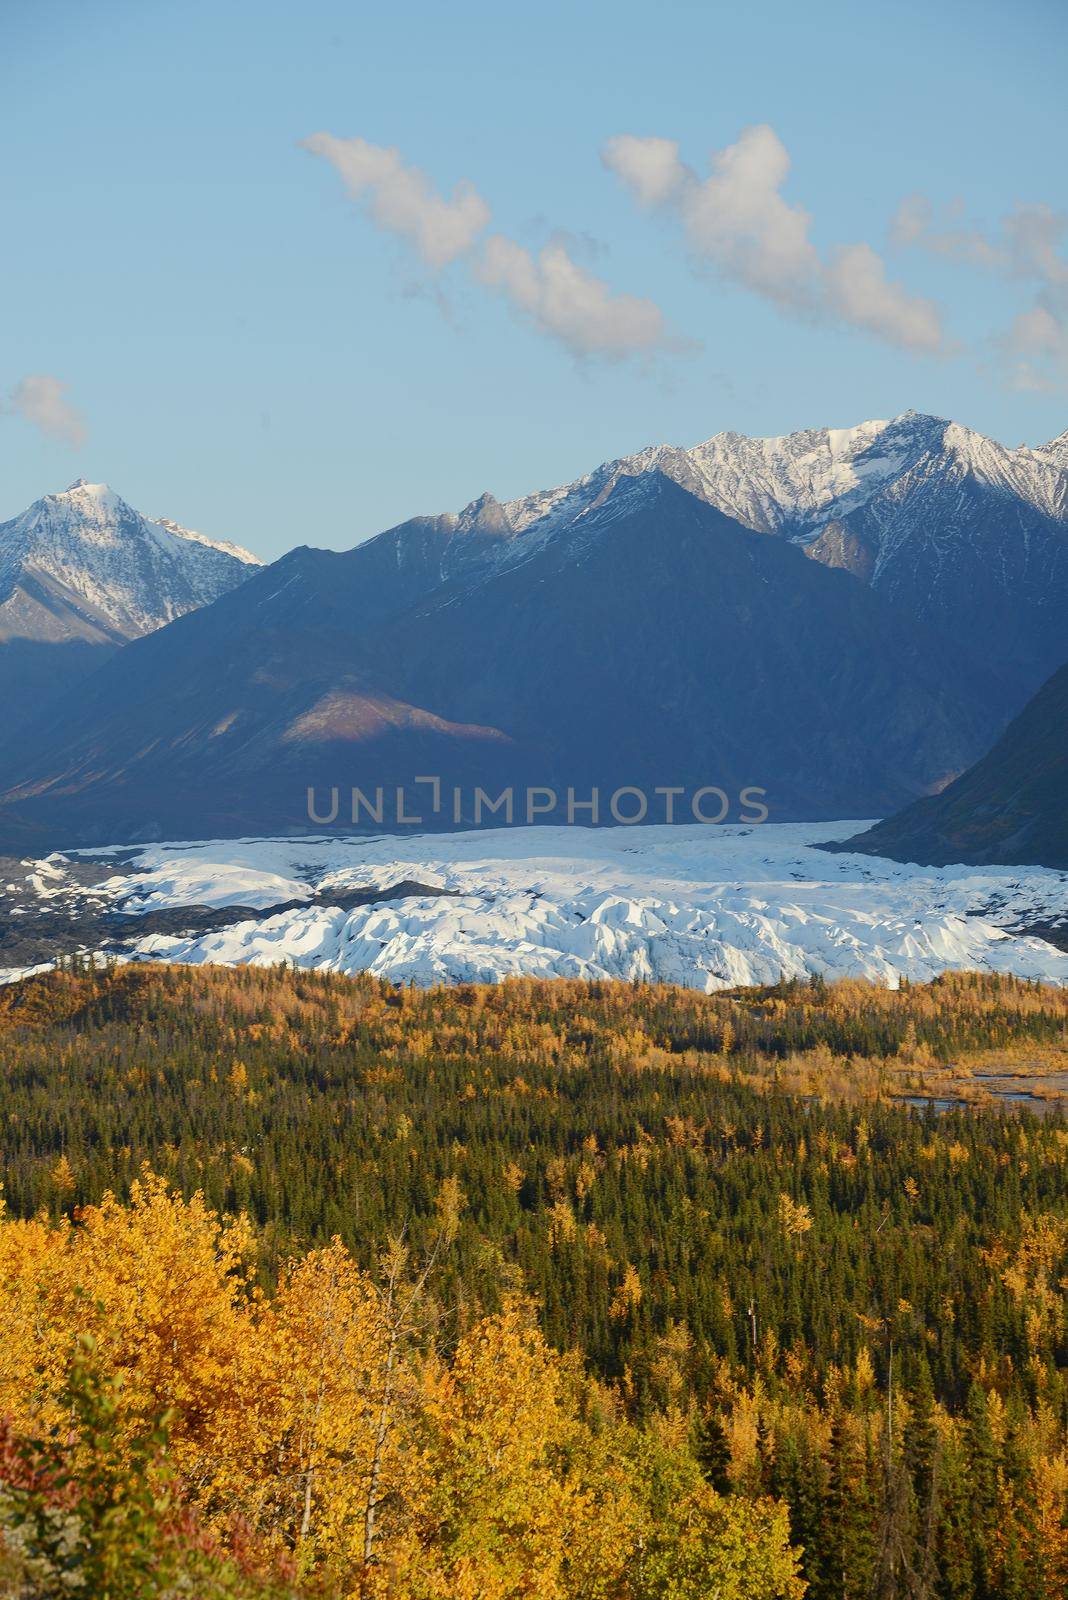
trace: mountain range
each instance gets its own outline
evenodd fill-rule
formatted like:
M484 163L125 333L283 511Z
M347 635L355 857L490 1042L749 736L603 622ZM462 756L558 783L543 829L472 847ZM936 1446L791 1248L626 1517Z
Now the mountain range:
M1068 438L1013 451L956 424L910 412L896 420L761 440L725 433L689 451L663 446L605 464L573 483L502 504L485 494L460 513L416 518L344 553L302 547L208 603L135 642L65 692L10 745L0 768L6 828L69 843L307 829L306 788L401 786L426 773L455 785L642 786L763 787L773 819L881 815L946 785L981 755L1047 675L1068 657Z
M951 635L967 638L988 627L997 630L997 658L1007 672L1017 665L1032 689L1062 661L1067 650L1063 600L1068 592L1068 432L1042 447L1010 449L954 422L910 412L890 421L871 421L844 430L808 430L779 438L757 439L725 432L687 451L663 445L610 463L572 484L503 505L500 521L517 535L574 520L616 477L658 470L748 529L790 539L823 565L846 569L888 598Z
M85 677L124 644L220 597L260 565L256 557L235 545L211 540L170 521L148 519L135 511L107 486L79 480L62 492L44 496L16 518L0 524L0 736L7 738L20 721L39 718L53 698Z

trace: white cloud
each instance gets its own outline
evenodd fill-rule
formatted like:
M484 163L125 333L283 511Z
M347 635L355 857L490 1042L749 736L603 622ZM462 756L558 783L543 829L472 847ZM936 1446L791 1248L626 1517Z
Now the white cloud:
M996 247L977 229L962 223L962 209L957 203L947 209L942 225L936 229L934 225L934 210L929 201L921 195L912 195L902 201L891 223L891 236L895 243L905 246L922 246L934 254L960 262L987 267L997 267L1004 264L1004 259Z
M1068 259L1060 253L1061 244L1068 227L1068 214L1055 211L1047 205L1019 205L1005 218L1003 226L1008 242L1013 276L1037 279L1051 290L1068 293Z
M994 230L962 222L963 209L957 200L938 211L923 195L911 195L901 202L891 228L896 242L919 248L936 255L987 268L1008 277L1039 280L1049 286L1068 288L1068 260L1058 251L1068 225L1068 215L1043 204L1017 205Z
M471 184L457 183L450 200L436 194L427 177L419 168L406 165L396 149L377 146L359 138L341 139L327 133L317 133L302 142L303 148L326 159L340 175L353 199L367 199L370 215L379 226L413 243L426 264L438 270L469 251L490 220L490 208Z
M758 126L745 130L735 144L712 156L713 173L702 181L695 178L682 189L683 216L692 246L728 276L787 306L811 306L818 302L820 259L808 236L811 219L807 212L786 202L779 191L790 170L788 152L770 127Z
M1068 385L1068 259L1063 252L1063 242L1068 229L1068 215L1043 204L1020 204L1004 216L994 230L963 222L960 201L938 210L922 195L913 195L903 201L894 220L893 235L899 243L989 271L1007 280L1032 284L1035 293L1031 307L1016 318L1008 333L998 340L1015 386L1026 389L1048 389Z
M1002 224L1009 258L1009 275L1015 279L1030 282L1035 286L1034 304L1017 318L1003 343L1012 363L1013 382L1022 389L1068 389L1068 258L1061 252L1068 227L1068 216L1043 205L1020 206L1007 216Z
M640 203L644 205L664 204L683 187L689 172L680 160L678 141L652 136L617 135L611 138L603 145L602 158L604 164L624 178Z
M353 199L366 202L371 219L384 230L413 244L426 265L437 273L459 259L465 261L476 283L502 294L540 330L564 344L575 356L617 359L670 347L661 310L650 300L612 292L609 286L577 263L562 234L557 236L536 255L500 233L490 237L479 252L479 236L490 223L491 209L470 183L457 184L450 199L439 196L422 170L405 164L397 150L373 145L360 138L342 139L320 132L302 142L305 149L326 159L340 175Z
M866 244L842 246L825 262L810 237L811 217L806 210L787 201L781 192L790 170L790 156L771 126L760 125L745 129L735 143L713 154L709 176L702 178L680 160L677 143L659 138L622 135L608 140L601 154L606 166L620 176L639 204L664 208L679 216L694 254L726 277L796 314L827 319L857 327L900 347L929 354L944 347L938 308L887 279L883 260Z
M828 302L841 320L908 350L934 352L945 346L939 315L932 302L912 294L887 279L884 262L868 244L858 244L838 249L823 273Z
M85 444L86 432L84 417L66 400L67 384L54 376L43 374L31 374L21 379L10 392L7 409L33 425L49 436L58 439L76 449Z
M560 341L577 356L602 356L613 360L665 346L667 339L662 311L652 301L624 294L613 294L608 285L577 264L560 241L552 241L536 256L501 234L488 239L476 274L485 285L503 292L520 311L528 315L544 331Z
M1040 302L1017 317L1008 335L1001 343L1010 361L1013 381L1016 387L1026 390L1048 390L1068 387L1068 318L1062 305L1058 310Z

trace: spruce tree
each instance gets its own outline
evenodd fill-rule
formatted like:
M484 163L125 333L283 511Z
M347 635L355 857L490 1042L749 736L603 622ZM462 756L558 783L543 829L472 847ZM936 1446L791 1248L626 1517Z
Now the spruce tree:
M716 1412L709 1410L697 1421L694 1440L694 1454L706 1481L720 1494L729 1494L732 1487L730 1473L731 1457L728 1439L721 1419Z
M995 1600L996 1540L998 1529L998 1453L991 1426L987 1396L981 1384L974 1380L969 1389L966 1406L964 1432L971 1504L970 1520L975 1600Z

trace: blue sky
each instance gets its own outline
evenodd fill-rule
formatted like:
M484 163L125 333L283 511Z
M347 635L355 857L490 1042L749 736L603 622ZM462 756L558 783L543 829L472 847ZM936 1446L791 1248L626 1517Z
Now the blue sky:
M0 518L78 476L107 480L137 506L274 556L299 542L343 547L415 512L458 508L487 488L502 498L574 477L604 459L664 440L687 445L722 429L768 434L919 409L949 415L1013 444L1042 441L1068 427L1068 185L1064 168L1068 11L1059 0L854 4L541 3L374 6L331 0L5 0L0 112L4 138L0 454ZM317 132L360 145L355 198L344 186L345 150L301 147ZM470 186L466 223L449 209L457 183Z

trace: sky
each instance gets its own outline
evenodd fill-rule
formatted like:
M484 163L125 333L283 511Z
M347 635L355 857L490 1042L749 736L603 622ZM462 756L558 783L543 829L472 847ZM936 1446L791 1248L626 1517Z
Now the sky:
M891 8L842 3L541 0L537 6L417 0L393 7L324 0L0 0L3 248L0 252L0 520L79 477L108 482L138 509L241 543L268 559L300 543L344 548L415 513L457 510L487 489L502 499L575 478L603 461L661 441L689 445L722 430L767 435L919 410L951 417L1011 444L1040 443L1068 428L1068 178L1065 167L1068 8L1059 0L900 0Z

